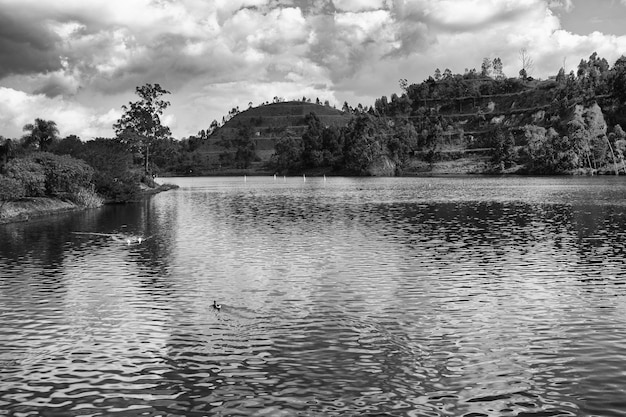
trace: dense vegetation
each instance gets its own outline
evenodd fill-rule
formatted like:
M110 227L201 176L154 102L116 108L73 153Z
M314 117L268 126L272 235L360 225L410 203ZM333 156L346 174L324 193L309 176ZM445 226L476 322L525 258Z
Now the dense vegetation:
M141 181L152 186L154 174L192 175L233 173L237 171L295 173L311 171L359 175L393 175L423 172L439 162L472 159L483 162L474 172L488 173L513 172L540 174L581 173L626 173L626 134L621 126L626 122L626 57L619 58L612 67L595 53L579 63L577 71L566 74L563 69L547 80L535 80L528 76L533 61L521 50L522 67L517 77L505 77L500 58L483 60L481 70L466 70L464 74L438 70L424 82L412 84L400 79L401 94L380 97L370 106L344 104L341 110L333 109L327 101L306 99L288 102L280 97L244 111L234 108L219 123L214 120L207 129L182 140L172 139L170 129L161 123L160 117L170 104L162 98L169 93L158 85L147 84L136 89L139 100L122 107L123 115L113 126L117 136L84 141L73 135L60 139L55 122L39 118L24 127L25 135L17 140L0 137L0 202L29 197L50 196L96 205L100 196L110 201L130 201L138 195Z
M470 154L483 156L486 163L481 172L520 172L540 174L615 172L626 172L626 138L619 122L624 123L626 94L626 58L622 57L611 68L605 59L600 58L594 53L589 59L580 61L577 73L565 74L563 69L547 81L534 80L521 70L519 78L504 77L500 60L483 61L482 71L468 70L463 75L437 71L423 83L409 85L405 79L400 82L403 93L377 99L373 107L360 111L348 108L354 115L352 121L345 127L323 127L313 115L307 119L307 129L300 141L288 138L278 143L273 163L277 170L293 171L324 167L360 174L377 173L371 169L375 161L388 160L398 174L410 171L417 160L431 164L438 161L462 158Z
M148 84L136 90L140 100L123 107L123 115L114 126L118 136L111 139L99 138L84 142L73 134L60 140L55 122L37 118L34 123L24 126L25 135L17 141L0 137L0 204L28 197L52 197L70 201L82 206L97 206L104 200L115 202L131 201L139 195L141 182L153 186L150 158L151 149L170 139L169 129L161 125L159 117L168 103L161 99L161 95L169 93L157 85Z

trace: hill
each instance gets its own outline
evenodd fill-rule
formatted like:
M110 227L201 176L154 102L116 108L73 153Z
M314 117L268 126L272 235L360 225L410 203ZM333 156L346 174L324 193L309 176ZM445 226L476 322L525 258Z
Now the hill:
M626 57L619 58L612 68L605 60L594 54L587 60L581 60L577 71L566 74L563 69L547 80L535 80L524 75L507 79L501 72L494 75L486 68L481 74L472 69L464 74L438 73L422 82L413 84L401 80L402 93L376 99L372 107L341 110L305 102L280 102L229 113L229 120L209 134L203 131L196 137L191 137L179 148L177 160L169 156L162 160L172 165L159 165L164 171L188 175L276 172L297 174L307 172L348 175L401 175L453 173L519 173L552 174L626 172L626 134L620 126L626 124Z
M216 129L196 150L196 158L204 162L205 175L218 171L223 172L229 167L236 170L241 168L231 159L236 157L237 147L236 141L243 135L250 137L254 150L254 154L248 170L262 172L276 150L275 146L278 140L286 137L301 138L307 127L305 119L307 115L313 113L327 126L344 127L351 120L350 115L331 107L312 103L296 101L288 101L269 104L251 108L235 115L222 126Z

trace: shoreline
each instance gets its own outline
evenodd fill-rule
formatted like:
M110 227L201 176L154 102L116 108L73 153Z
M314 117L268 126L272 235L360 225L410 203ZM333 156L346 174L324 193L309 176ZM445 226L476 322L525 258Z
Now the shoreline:
M88 209L97 208L110 204L122 204L124 203L104 202L98 206L85 206L55 197L29 197L16 201L8 201L0 204L0 225L21 222L43 218L47 216L69 212ZM179 187L171 184L163 184L153 188L147 187L143 187L137 199L129 203L138 201L143 198L154 195L161 192L177 188Z
M79 210L87 208L74 203L56 198L48 197L30 197L22 200L5 202L0 209L0 224L6 224L18 222L25 222L34 219L42 218L53 214L57 214Z

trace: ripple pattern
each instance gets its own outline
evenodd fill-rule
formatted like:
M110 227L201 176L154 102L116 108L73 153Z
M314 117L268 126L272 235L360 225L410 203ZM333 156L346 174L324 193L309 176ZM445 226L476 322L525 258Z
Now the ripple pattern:
M495 178L321 179L297 180L216 178L210 179L173 179L183 187L131 206L104 208L83 213L69 213L36 222L0 226L0 323L0 416L539 416L626 415L624 358L626 354L626 187L615 179ZM147 237L143 243L130 245L106 237L117 232ZM220 312L212 308L213 299L223 304Z

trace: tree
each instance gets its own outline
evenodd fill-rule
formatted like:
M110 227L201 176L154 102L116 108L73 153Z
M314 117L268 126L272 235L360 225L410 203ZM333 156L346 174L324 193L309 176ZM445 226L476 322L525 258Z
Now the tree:
M626 102L626 56L622 55L615 63L612 69L613 76L612 89L616 97L620 104Z
M16 147L14 140L4 138L0 134L0 170L8 161L8 160L14 156Z
M30 132L24 136L24 142L26 146L34 146L41 151L46 151L57 139L59 131L54 121L48 121L40 118L36 118L34 123L27 124L23 127L23 131Z
M528 74L526 70L522 68L519 72L519 75L520 79L525 80L528 78Z
M375 124L377 120L369 115L359 115L351 120L347 128L344 144L343 157L344 155L344 166L347 170L360 175L365 174L370 164L383 154L383 152Z
M613 131L609 136L614 144L615 148L615 152L621 161L625 174L626 172L626 134L623 130L619 124L616 124Z
M489 77L491 74L492 67L492 63L490 59L487 57L485 57L481 65L481 76L485 77Z
M492 66L493 68L493 72L495 79L500 80L506 78L503 72L503 64L501 58L497 57L493 60Z
M531 76L534 68L534 61L530 56L526 48L522 48L519 52L519 56L520 62L522 67L520 71L520 76L522 76L522 70L524 74L523 77L526 78Z
M566 76L565 71L563 67L561 67L556 77L556 81L558 84L563 85L566 83Z
M490 139L492 150L492 163L497 170L502 171L513 163L514 159L514 138L510 132L505 132L501 126L497 125L491 133L491 138Z
M299 168L301 164L302 150L302 142L290 136L282 136L277 142L275 146L275 152L272 157L272 161L276 170L282 173Z
M399 85L402 91L405 93L408 91L408 85L409 87L408 80L404 78L399 80Z
M324 127L315 113L309 113L305 118L305 123L307 124L307 128L302 137L302 160L305 167L316 167L321 166L323 162L322 141L322 134Z
M122 106L124 113L113 126L117 136L131 149L141 152L144 164L144 170L147 175L150 171L149 166L150 149L157 141L170 136L171 132L169 127L161 125L161 116L170 103L160 98L166 94L170 94L170 92L164 89L158 84L147 84L140 87L136 87L136 93L141 99L134 102L129 102L129 106Z
M237 168L247 169L254 160L256 156L256 144L252 137L252 130L250 126L243 126L238 129L236 134L232 137L223 139L219 144L227 150L220 154L220 162L227 164L232 164Z
M78 136L74 135L70 135L62 139L52 148L51 152L52 152L58 155L68 155L77 158L81 158L83 150L83 143Z

